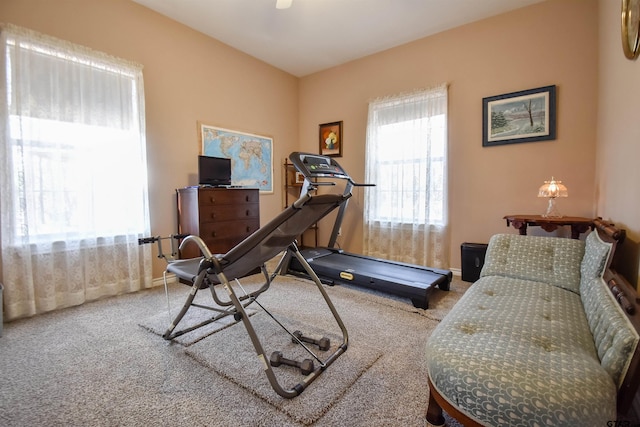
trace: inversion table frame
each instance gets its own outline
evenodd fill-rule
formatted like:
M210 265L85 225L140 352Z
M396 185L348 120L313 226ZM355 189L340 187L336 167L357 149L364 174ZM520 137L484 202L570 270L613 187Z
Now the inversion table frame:
M267 224L248 237L225 254L213 255L199 236L171 236L179 238L184 237L180 245L181 250L185 245L193 243L199 246L203 257L183 260L174 259L173 240L171 257L163 255L160 242L162 238L156 237L140 239L139 244L158 242L159 257L167 259L168 263L165 274L165 289L167 285L166 273L173 273L180 279L191 284L191 289L182 308L162 337L169 340L228 316L233 316L236 321L242 320L273 389L282 397L292 398L298 395L348 348L348 334L346 328L318 277L299 251L295 239L308 228L339 206L352 195L329 194L313 196L307 192ZM272 281L283 268L284 261L292 256L297 259L316 285L333 316L342 333L342 342L333 353L322 360L299 339L290 332L257 301L257 297L269 288ZM280 385L268 360L265 356L265 351L245 309L249 304L255 302L320 364L301 381L291 388L285 389ZM195 307L211 310L218 314L200 323L178 331L173 331L191 307ZM266 281L258 290L247 293L237 280L256 268L260 266ZM219 307L201 305L193 302L198 290L209 288L213 299ZM267 271L265 263L285 251L271 276ZM217 285L222 285L228 295L228 299L221 298L216 289ZM235 281L245 294L238 296L230 281Z

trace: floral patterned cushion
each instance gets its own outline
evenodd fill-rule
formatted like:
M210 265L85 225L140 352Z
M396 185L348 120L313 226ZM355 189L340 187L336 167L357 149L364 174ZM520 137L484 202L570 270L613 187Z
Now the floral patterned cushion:
M547 283L579 293L580 279L580 266L584 255L585 245L581 240L552 237L527 236L508 234L499 234L491 237L485 258L485 262L480 277L497 275Z
M606 425L607 421L616 419L616 385L607 371L601 366L579 294L536 281L496 276L486 276L478 279L436 328L428 340L426 348L426 357L429 375L439 394L464 413L481 424L489 426L508 425L533 426L586 425Z
M605 425L616 417L617 390L621 385L639 341L640 337L616 301L602 278L612 246L604 241L594 231L583 241L550 237L524 236L504 234L493 236L488 247L481 275L433 332L427 343L426 358L430 379L440 395L468 416L482 425Z

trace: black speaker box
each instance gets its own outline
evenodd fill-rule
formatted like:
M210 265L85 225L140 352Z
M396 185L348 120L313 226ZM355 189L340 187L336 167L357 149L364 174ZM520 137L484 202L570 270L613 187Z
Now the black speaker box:
M473 282L479 279L482 268L484 264L486 251L488 245L480 243L463 243L461 246L462 274L462 281Z

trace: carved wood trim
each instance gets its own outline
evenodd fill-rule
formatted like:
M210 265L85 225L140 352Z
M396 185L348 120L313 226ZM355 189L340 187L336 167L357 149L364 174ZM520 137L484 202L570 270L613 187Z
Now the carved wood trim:
M606 269L604 277L605 281L635 329L640 335L640 299L634 287L622 276L612 269ZM636 347L634 355L618 393L617 405L619 414L626 414L631 407L635 396L640 386L640 345Z
M635 307L629 300L626 295L624 291L615 278L611 278L607 283L616 300L627 314L631 315L635 314Z
M426 418L428 425L437 426L444 425L444 418L442 414L443 409L451 416L466 427L481 427L482 425L467 415L451 404L439 394L433 385L430 378L428 378L429 396L429 400Z
M626 235L625 230L617 228L614 224L605 221L600 217L593 219L593 225L595 229L599 231L601 236L604 234L605 235L619 243L623 242Z

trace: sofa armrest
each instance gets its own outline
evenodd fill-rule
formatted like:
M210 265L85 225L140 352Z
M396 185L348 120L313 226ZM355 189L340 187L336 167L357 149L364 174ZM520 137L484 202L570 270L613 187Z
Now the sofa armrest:
M622 276L612 269L607 269L604 275L604 279L613 297L620 306L622 311L635 330L636 334L640 335L640 298L635 288ZM617 403L619 413L625 414L630 408L634 398L640 386L640 345L637 344L629 362L624 376L619 386Z

